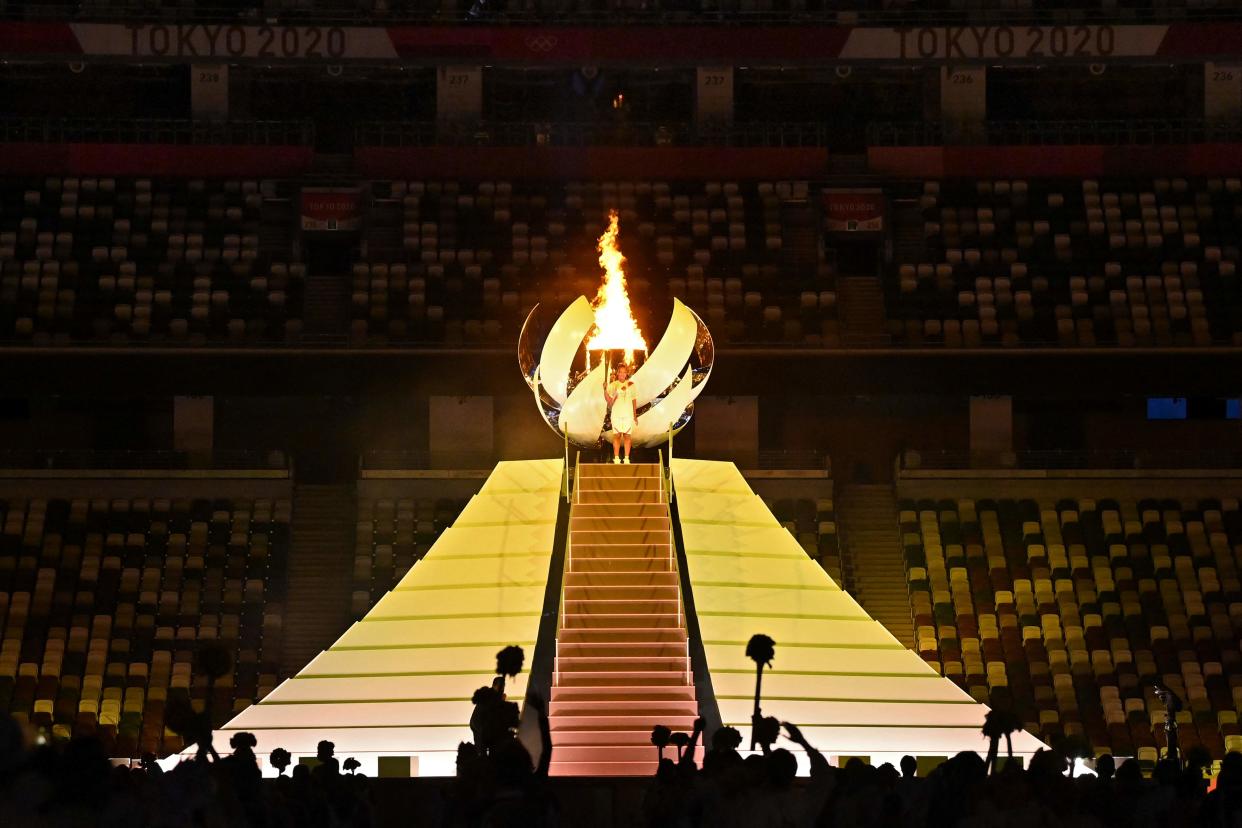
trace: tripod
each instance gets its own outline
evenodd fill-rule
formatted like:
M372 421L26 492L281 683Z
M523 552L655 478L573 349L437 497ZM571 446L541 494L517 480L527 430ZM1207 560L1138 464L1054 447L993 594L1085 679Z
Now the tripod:
M1181 763L1179 752L1178 725L1175 715L1183 709L1183 703L1176 693L1163 684L1157 684L1154 688L1156 694L1165 707L1166 758L1172 760L1180 767Z

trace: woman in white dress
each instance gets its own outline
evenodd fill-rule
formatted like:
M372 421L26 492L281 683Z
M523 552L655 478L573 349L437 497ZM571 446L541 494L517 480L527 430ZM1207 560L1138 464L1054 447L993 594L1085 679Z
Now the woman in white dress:
M614 452L613 463L630 463L633 427L636 419L636 406L633 383L629 378L628 366L620 363L615 370L615 379L605 384L604 391L605 398L611 410L611 422L613 433L613 446ZM621 454L624 445L624 455Z

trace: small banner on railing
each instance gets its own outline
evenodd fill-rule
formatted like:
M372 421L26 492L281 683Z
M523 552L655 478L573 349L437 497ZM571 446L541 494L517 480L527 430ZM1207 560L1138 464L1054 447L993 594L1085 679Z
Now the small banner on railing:
M326 188L303 188L301 196L301 226L303 231L358 231L361 225L361 192L356 189Z
M824 229L830 233L883 233L886 204L884 193L879 188L857 189L827 189L822 190L822 203L824 214Z

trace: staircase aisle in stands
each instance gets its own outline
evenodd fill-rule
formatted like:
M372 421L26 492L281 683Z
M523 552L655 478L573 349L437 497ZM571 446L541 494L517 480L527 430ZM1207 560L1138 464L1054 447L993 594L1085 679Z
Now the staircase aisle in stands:
M288 596L283 626L282 674L294 675L321 651L327 649L345 630L350 622L350 585L355 508L353 489L351 485L299 485L295 488L293 505L292 548L289 565Z
M348 282L344 276L332 275L315 275L308 277L305 290L304 309L304 327L306 338L312 340L344 336L348 331L350 300L350 291Z
M656 750L650 742L652 728L660 723L675 731L691 731L698 710L688 652L688 641L668 505L658 464L613 465L589 464L581 466L572 504L550 721L555 746L551 774L569 776L613 776L652 775L656 765Z
M871 276L839 277L837 281L844 344L848 347L882 347L890 344L891 339L887 329L887 321L883 291L879 279Z
M897 507L891 485L847 485L837 498L837 511L850 573L850 591L871 617L880 622L909 649L915 646L914 630L904 564L900 543Z

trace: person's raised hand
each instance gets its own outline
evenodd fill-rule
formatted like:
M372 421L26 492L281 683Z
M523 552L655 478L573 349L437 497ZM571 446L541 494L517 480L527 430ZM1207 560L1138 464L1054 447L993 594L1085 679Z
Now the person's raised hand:
M781 722L786 731L790 740L800 745L805 745L806 741L805 737L797 726L790 722Z

